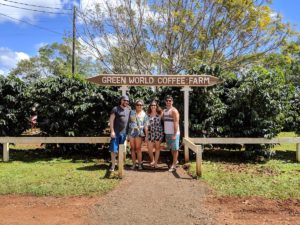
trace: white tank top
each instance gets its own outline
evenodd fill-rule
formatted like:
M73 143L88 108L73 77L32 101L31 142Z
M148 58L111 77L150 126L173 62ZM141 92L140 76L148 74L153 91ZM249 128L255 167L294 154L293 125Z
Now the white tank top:
M165 134L174 134L174 120L171 113L172 112L172 108L170 109L165 109L163 114L164 124L164 130ZM179 128L178 126L177 133L178 134L180 134Z

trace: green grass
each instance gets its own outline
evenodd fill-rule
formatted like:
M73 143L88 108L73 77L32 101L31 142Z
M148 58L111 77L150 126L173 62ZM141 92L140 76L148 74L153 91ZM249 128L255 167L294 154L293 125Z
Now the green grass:
M294 143L292 144L285 144L275 145L272 149L276 151L296 151L296 144ZM294 133L296 132L282 132L277 136L280 137L296 137L298 136Z
M230 164L226 163L204 162L203 167L203 179L215 190L217 195L222 196L260 196L275 199L280 199L295 198L300 199L300 164L294 163L287 163L276 160L270 160L269 162L263 165L249 164L244 165L242 169L237 166L230 169ZM195 171L195 164L193 164L192 171Z
M67 196L90 195L101 195L113 189L118 183L118 179L109 179L107 171L108 165L103 164L99 165L93 160L86 162L82 160L78 160L54 158L45 160L45 159L38 160L38 156L36 156L37 160L33 161L14 161L7 163L0 163L0 194L21 194L41 196Z
M225 154L220 151L222 156L218 157L216 153L211 153L214 154L213 159L209 154L209 162L204 156L203 169L203 174L202 179L208 183L215 191L218 196L259 196L274 199L284 199L293 198L300 199L300 163L295 162L295 155L296 145L294 144L275 145L274 149L276 152L274 159L270 160L263 164L249 163L244 163L240 161L230 159L230 156ZM295 137L296 135L291 132L284 132L279 135L279 137ZM195 163L193 162L190 169L191 173L195 176Z

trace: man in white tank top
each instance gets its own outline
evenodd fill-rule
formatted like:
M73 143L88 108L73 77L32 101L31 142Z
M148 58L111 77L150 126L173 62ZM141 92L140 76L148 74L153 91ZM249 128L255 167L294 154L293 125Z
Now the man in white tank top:
M173 159L173 161L169 171L172 172L176 170L176 164L178 159L179 141L180 136L179 125L179 114L178 110L174 107L173 106L173 100L172 96L168 96L165 98L166 108L163 112L164 128L165 136L167 147L167 149L170 149L172 153Z

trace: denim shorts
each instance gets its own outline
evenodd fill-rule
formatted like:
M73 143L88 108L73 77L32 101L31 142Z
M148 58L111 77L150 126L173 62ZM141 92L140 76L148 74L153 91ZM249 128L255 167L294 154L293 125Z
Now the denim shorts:
M124 133L122 134L116 134L115 138L111 138L109 151L112 152L113 152L117 153L119 149L119 145L121 144L125 144L124 143L126 139L126 134Z
M179 149L179 143L180 135L178 134L177 133L176 138L174 141L172 138L173 134L166 134L165 137L167 146L167 150L178 151Z

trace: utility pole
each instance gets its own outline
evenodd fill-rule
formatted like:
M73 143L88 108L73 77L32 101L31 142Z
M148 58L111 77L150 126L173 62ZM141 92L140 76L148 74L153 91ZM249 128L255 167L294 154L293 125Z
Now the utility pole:
M75 47L76 37L76 8L74 5L73 10L73 36L72 51L72 75L74 78L75 70L75 49L76 45Z

